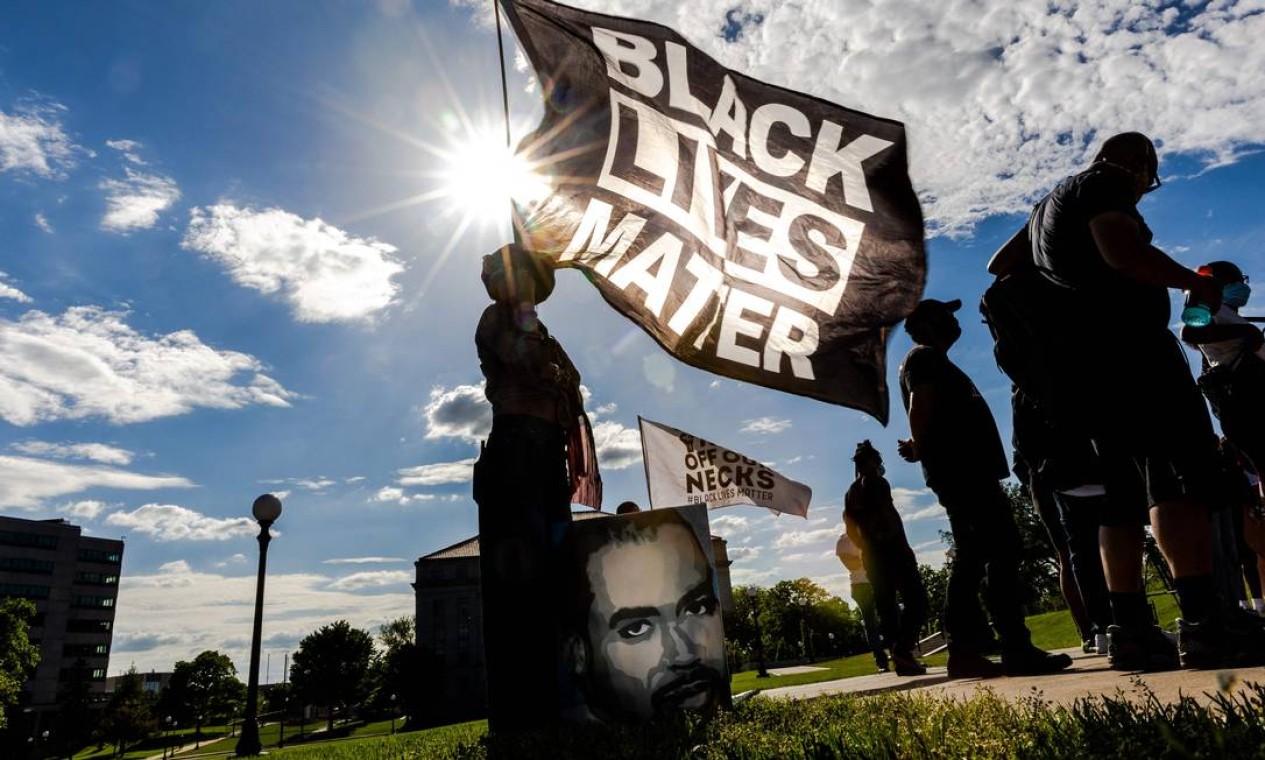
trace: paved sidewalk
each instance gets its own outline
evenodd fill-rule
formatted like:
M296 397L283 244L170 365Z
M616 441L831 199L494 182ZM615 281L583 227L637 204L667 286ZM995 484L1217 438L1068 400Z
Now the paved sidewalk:
M1210 701L1209 695L1219 690L1219 680L1232 677L1240 683L1249 682L1265 683L1265 666L1223 672L1183 670L1148 674L1134 674L1110 670L1105 656L1089 655L1075 649L1061 650L1074 658L1073 666L1067 671L1054 675L989 679L950 680L944 667L931 667L926 675L914 677L899 677L891 672L805 685L762 690L761 695L782 699L803 699L829 694L870 694L895 691L904 691L966 699L985 687L999 695L1018 699L1039 693L1044 700L1061 704L1069 704L1083 697L1121 693L1128 698L1139 698L1134 688L1136 678L1147 685L1161 701L1173 702L1182 694L1197 696L1204 702Z

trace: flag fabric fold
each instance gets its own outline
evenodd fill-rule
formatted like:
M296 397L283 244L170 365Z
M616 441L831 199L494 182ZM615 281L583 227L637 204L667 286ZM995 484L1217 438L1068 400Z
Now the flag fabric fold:
M683 362L721 375L862 410L887 423L889 401L884 360L888 332L920 299L926 272L921 210L908 177L904 125L761 82L728 69L662 25L581 11L546 0L500 0L538 79L545 104L541 125L519 143L518 152L549 185L549 195L517 210L516 235L526 248L584 272L607 301Z
M651 508L668 508L702 503L710 509L743 504L758 506L806 518L812 492L810 487L786 477L760 462L701 438L671 427L638 417Z

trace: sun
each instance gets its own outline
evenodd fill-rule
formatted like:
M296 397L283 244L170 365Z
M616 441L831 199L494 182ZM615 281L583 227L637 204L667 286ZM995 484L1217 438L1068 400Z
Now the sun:
M466 133L443 152L443 167L438 173L439 193L446 206L462 218L464 223L492 227L507 227L511 217L511 204L529 205L546 197L550 191L549 182L526 159L506 146L503 136L491 131Z

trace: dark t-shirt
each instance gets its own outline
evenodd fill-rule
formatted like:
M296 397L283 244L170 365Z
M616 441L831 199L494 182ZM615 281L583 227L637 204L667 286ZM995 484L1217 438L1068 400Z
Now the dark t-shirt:
M868 477L852 482L845 496L845 517L856 522L862 532L862 539L868 544L890 544L894 542L907 545L907 541L900 516L894 505L890 486L884 477Z
M900 369L900 386L903 404L908 413L911 392L923 384L934 387L936 402L925 439L919 441L922 466L928 485L935 489L940 483L985 479L998 480L1009 476L1008 461L994 419L986 402L972 381L940 349L918 345L908 353Z
M1139 226L1145 243L1150 244L1153 235L1137 210L1132 180L1121 169L1099 163L1076 175L1064 179L1035 207L1028 223L1035 264L1052 280L1076 293L1082 308L1097 314L1101 327L1119 335L1112 327L1117 327L1128 333L1138 329L1166 331L1170 320L1169 299L1165 288L1141 283L1113 269L1101 255L1090 231L1090 221L1101 214L1114 211L1133 218Z

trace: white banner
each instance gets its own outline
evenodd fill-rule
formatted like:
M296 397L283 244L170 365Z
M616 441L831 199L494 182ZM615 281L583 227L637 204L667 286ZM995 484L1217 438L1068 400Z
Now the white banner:
M811 497L811 488L781 475L753 459L677 429L638 417L639 421L651 508L704 504L710 509L742 504L764 507L774 511L806 517Z

